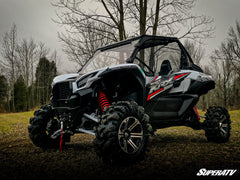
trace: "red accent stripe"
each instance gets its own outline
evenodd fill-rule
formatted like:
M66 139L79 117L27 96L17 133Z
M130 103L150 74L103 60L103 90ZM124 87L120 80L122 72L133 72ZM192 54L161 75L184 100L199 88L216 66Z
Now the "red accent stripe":
M149 95L148 94L147 101L150 100L151 97L156 94L164 90L164 88L162 88L154 92Z
M153 80L152 82L153 82L160 76L156 76Z
M174 77L174 80L178 79L190 73L184 73L179 75L178 75Z

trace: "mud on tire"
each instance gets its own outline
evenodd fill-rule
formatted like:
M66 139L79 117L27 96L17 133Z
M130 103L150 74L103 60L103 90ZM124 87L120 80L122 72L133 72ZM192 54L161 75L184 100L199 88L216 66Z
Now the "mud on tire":
M205 134L209 142L217 142L221 143L222 142L226 142L229 140L231 128L231 123L230 116L228 112L225 108L213 106L208 109L206 115L205 113L206 119L203 124L204 126Z
M57 122L55 118L54 120L54 115L53 110L52 110L50 105L45 105L41 107L40 110L36 110L34 113L34 117L31 117L30 120L30 125L28 126L29 136L33 143L37 146L43 148L54 148L59 147L60 139L60 137L55 139L51 139L50 137L53 133L54 132L60 128L59 124Z
M114 103L108 108L104 114L101 119L100 125L94 129L95 131L96 137L94 140L95 149L98 155L102 158L104 162L123 163L127 163L137 161L143 159L148 141L150 133L153 133L152 128L149 122L149 116L144 113L144 107L138 106L136 102L132 101L122 101L120 102Z

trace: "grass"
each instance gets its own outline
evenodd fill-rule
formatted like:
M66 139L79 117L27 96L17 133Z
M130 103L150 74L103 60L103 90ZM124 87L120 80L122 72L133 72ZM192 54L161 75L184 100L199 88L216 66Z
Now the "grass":
M29 124L29 120L33 115L34 111L27 111L29 112L11 113L4 113L0 114L0 134L3 134L10 133L11 130L17 125L23 125L27 126ZM232 123L232 131L235 131L240 132L240 110L232 110L234 111L229 111L231 117ZM170 127L169 129L168 127L166 132L170 131L175 132L173 131L184 130L188 129L190 128L182 127ZM202 115L206 114L205 113L204 111L199 110L199 114ZM165 128L164 130L158 130L165 132ZM184 135L184 132L183 133Z
M29 112L13 113L6 113L0 114L0 134L3 134L10 133L13 128L14 127L18 125L25 125L27 126L29 122L30 117L33 116L33 111L27 111Z
M239 132L240 132L240 110L233 110L235 111L230 111L230 114L232 122L232 131Z

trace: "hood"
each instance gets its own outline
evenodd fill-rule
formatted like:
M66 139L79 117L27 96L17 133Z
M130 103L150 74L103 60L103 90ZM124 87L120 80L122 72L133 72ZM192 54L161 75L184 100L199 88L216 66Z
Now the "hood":
M53 79L53 83L51 84L56 84L56 83L68 80L72 79L76 79L79 75L80 74L74 73L72 74L66 74L57 76Z

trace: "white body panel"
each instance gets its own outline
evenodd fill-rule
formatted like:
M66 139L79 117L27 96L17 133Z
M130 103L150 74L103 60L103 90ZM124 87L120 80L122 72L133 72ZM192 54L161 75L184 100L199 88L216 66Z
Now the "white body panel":
M72 73L74 74L66 74L57 76L53 79L53 83L51 84L55 84L69 79L78 77L80 75L76 73Z
M212 79L212 77L203 73L197 72L198 71L186 70L182 70L178 72L181 73L191 73L181 82L180 86L176 87L177 88L172 88L169 93L175 93L180 92L185 93L188 89L190 85L192 79L193 80L201 80L203 78Z

